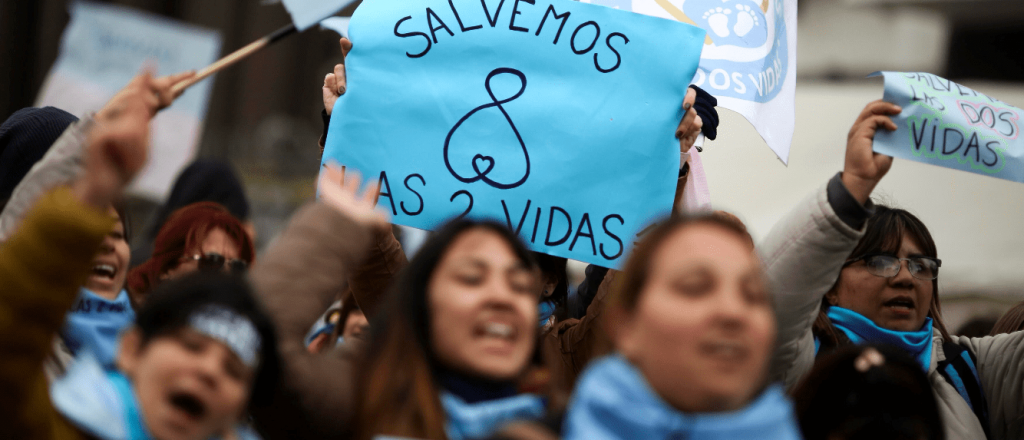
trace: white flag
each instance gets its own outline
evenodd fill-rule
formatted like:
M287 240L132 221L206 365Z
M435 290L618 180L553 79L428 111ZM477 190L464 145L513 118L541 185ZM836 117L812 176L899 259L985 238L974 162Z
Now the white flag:
M694 24L706 30L707 34L699 68L692 82L716 97L720 106L742 114L755 128L781 161L787 164L795 123L795 108L797 0L582 0L615 8Z

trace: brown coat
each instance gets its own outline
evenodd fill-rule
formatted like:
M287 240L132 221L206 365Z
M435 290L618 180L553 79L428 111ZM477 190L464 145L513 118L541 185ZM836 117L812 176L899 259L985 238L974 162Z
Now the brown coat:
M615 270L609 270L599 286L597 293L581 319L574 318L555 323L549 331L542 336L542 352L551 374L552 385L557 389L571 392L578 377L590 361L611 352L611 345L603 325L605 301L619 272Z
M374 234L374 240L369 249L367 257L349 278L349 290L364 313L369 318L373 317L380 309L383 297L391 283L395 278L398 272L408 264L408 260L400 243L390 230L378 231Z
M51 404L42 363L50 351L53 337L64 322L65 315L91 271L93 256L115 221L106 212L81 204L67 188L59 188L46 194L28 211L24 221L0 248L0 391L0 438L41 440L84 439L85 435L63 418Z
M303 339L308 327L333 301L337 293L350 284L357 300L369 317L378 309L381 295L398 268L405 265L405 257L392 234L374 234L333 209L321 203L313 203L299 210L275 244L254 266L250 272L254 287L277 328L282 367L282 380L270 405L251 409L255 422L267 439L319 439L340 437L352 427L351 419L355 408L353 372L361 346L347 343L343 349L313 355L306 350ZM367 251L373 255L364 265L359 265Z

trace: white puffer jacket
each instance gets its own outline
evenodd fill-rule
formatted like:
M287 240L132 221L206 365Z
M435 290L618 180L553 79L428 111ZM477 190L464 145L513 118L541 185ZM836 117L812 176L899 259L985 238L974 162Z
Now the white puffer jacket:
M759 248L773 290L779 329L779 343L771 365L771 375L791 390L812 367L816 357L812 326L817 316L822 298L838 277L844 262L865 232L853 229L841 220L829 202L826 187L822 187L810 197L804 200L774 227ZM1010 334L980 338L954 337L954 341L977 355L977 368L989 408L992 439L1024 440L1024 330ZM942 347L942 337L936 329L933 341L933 354L928 376L936 396L948 440L980 440L986 438L982 426L966 402L936 369L937 363L945 359Z

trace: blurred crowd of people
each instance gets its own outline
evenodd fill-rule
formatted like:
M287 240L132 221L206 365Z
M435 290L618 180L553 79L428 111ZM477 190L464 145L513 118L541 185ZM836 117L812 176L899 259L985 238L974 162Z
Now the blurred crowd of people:
M176 99L171 88L194 73L157 77L142 72L96 113L76 116L52 107L22 109L0 125L0 437L15 439L321 439L325 438L520 439L1024 439L1024 302L1006 314L988 335L954 336L944 324L938 291L941 260L927 225L908 211L871 202L872 191L890 169L892 158L871 151L875 132L897 129L891 118L902 109L885 101L868 102L849 132L844 167L791 209L759 244L738 218L726 212L675 212L643 236L620 270L590 265L580 286L570 286L565 259L533 252L504 223L456 218L434 232L414 255L407 256L385 214L375 208L380 189L351 169L327 164L318 182L319 198L298 211L258 259L243 186L227 164L196 161L180 175L169 197L134 244L122 192L147 161L150 119ZM682 154L703 134L714 140L719 125L715 98L691 85L676 133ZM324 145L334 101L346 91L343 63L324 78ZM680 166L677 199L682 200L688 169ZM342 38L342 58L352 45Z

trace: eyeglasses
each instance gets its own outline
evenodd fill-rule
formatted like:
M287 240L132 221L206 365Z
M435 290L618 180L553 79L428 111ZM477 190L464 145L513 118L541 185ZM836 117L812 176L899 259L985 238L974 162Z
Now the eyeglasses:
M907 258L899 258L895 256L884 254L869 254L847 261L843 266L844 268L856 262L863 260L868 271L873 275L886 278L894 277L898 274L902 266L902 261L908 261L907 267L910 273L914 278L922 280L933 280L937 278L938 274L938 270L941 265L941 260L934 258L924 256L920 256Z
M209 253L192 255L191 259L197 262L199 270L204 271L218 271L226 268L229 272L238 274L243 273L247 270L248 264L246 261L239 259L228 259L221 254L213 252Z

